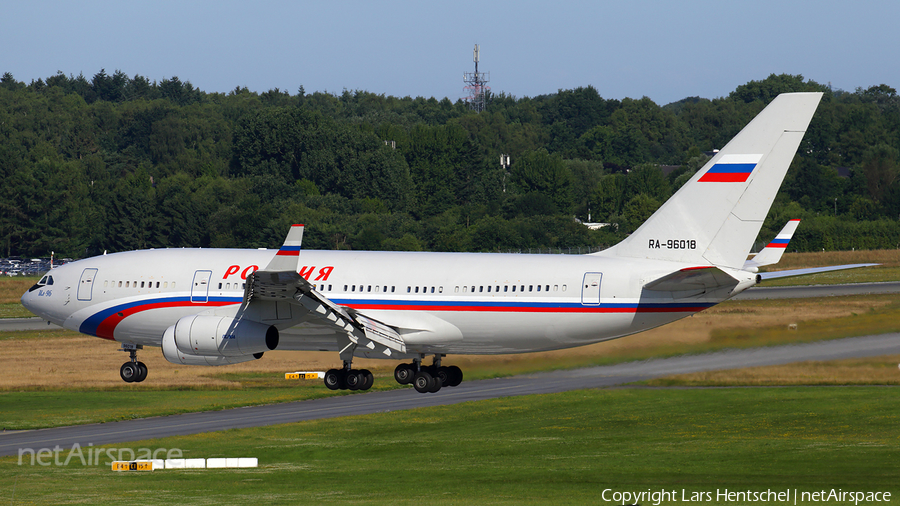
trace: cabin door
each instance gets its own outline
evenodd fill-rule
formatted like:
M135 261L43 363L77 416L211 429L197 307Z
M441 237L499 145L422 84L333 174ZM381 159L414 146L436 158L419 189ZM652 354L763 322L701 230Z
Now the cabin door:
M602 273L585 273L582 285L582 305L600 305L600 290L602 275Z
M209 284L212 272L208 270L199 270L195 272L193 280L191 292L191 303L204 303L208 302L208 296Z
M77 299L80 301L90 301L92 298L92 289L98 269L94 268L88 268L83 271L77 290Z

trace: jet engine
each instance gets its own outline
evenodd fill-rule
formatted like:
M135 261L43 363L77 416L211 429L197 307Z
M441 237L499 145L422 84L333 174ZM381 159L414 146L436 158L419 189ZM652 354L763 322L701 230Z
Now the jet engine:
M169 362L190 365L223 365L242 362L260 358L265 351L275 350L279 342L279 332L275 327L257 322L226 317L190 315L182 318L164 332L162 343L163 355Z

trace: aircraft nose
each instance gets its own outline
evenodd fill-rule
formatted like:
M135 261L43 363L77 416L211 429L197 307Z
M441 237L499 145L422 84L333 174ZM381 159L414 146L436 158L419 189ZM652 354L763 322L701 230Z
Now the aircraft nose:
M21 298L21 302L23 306L34 314L38 314L36 305L37 299L37 291L32 288L23 294Z

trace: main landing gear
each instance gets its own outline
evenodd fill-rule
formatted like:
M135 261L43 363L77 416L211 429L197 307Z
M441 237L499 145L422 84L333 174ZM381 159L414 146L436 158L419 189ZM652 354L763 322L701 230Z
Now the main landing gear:
M146 379L148 372L148 368L144 363L137 360L137 350L142 349L142 345L127 344L123 343L120 351L127 351L130 355L130 361L124 363L120 369L120 375L123 380L128 383L135 382L141 382Z
M369 370L365 369L360 370L352 369L350 361L344 361L344 366L340 369L333 369L329 370L325 373L324 380L326 387L332 390L344 389L353 390L367 390L371 388L374 383L374 376Z
M441 366L442 355L435 355L432 366L423 366L421 363L424 357L415 358L412 363L399 364L394 371L395 380L402 385L412 384L419 393L437 392L443 387L456 387L462 382L463 374L460 368L456 366ZM369 390L375 381L371 371L364 369L360 370L352 369L351 362L345 360L342 368L329 370L325 373L324 380L326 387L332 390Z
M413 363L401 364L396 367L394 373L395 380L402 385L412 384L419 393L436 393L443 387L456 387L462 382L463 374L460 368L456 366L441 366L441 355L435 355L432 366L422 366L421 363L424 356L413 360Z

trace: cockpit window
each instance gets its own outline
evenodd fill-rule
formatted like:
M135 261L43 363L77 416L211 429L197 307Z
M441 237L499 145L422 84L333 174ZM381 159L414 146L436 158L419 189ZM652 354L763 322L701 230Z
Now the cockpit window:
M31 287L30 287L28 291L31 292L35 290L39 289L45 286L53 284L52 279L49 275L45 275L36 283Z
M29 289L29 292L33 291L45 286L53 285L53 279L51 275L46 275L41 278L38 282Z

